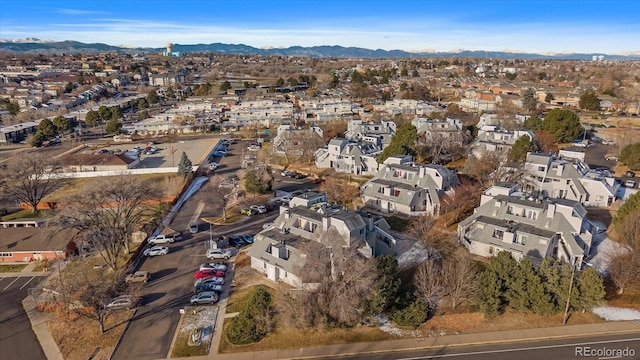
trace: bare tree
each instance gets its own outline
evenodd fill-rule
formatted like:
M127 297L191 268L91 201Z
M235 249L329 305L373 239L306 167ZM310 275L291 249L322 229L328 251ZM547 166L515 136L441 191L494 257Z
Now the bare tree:
M59 214L59 224L62 228L73 229L82 234L87 242L98 250L100 255L107 265L114 270L118 270L119 262L119 256L123 249L129 252L129 243L131 235L138 227L152 216L153 212L152 202L157 193L152 186L143 183L135 177L120 176L115 178L104 178L93 181L77 194L70 197L64 204L63 210Z
M43 153L33 153L21 155L17 157L0 168L0 187L5 194L10 198L29 204L33 212L37 212L37 207L43 198L50 194L65 183L67 179L59 174L61 167L58 161Z
M203 188L201 192L203 200L215 207L219 207L221 209L223 218L226 222L227 216L227 207L237 196L237 188L236 184L226 184L220 176L214 176L209 180L207 185Z
M440 265L435 259L431 258L420 264L414 274L413 281L417 294L423 298L430 309L434 309L437 305L438 301L443 289L442 284L442 270Z
M640 210L634 210L627 215L622 221L616 224L615 229L619 236L619 240L622 246L611 256L609 267L609 275L617 287L617 293L622 295L627 287L640 287Z
M82 316L98 322L102 334L105 332L105 324L111 312L107 305L111 299L118 295L131 295L132 304L135 304L137 297L132 289L128 288L124 282L124 271L112 272L105 271L102 269L96 269L92 266L84 259L77 259L69 264L60 273L60 277L65 279L63 293L67 294L64 299L65 307Z
M363 257L357 250L355 246L345 246L342 236L333 228L326 232L320 243L314 242L308 242L305 249L307 255L304 267L306 274L306 281L315 281L318 287L309 291L314 299L321 316L344 325L353 325L361 321L366 310L365 303L372 298L374 291L374 284L376 277L376 268L374 260Z
M477 184L466 181L462 181L461 184L455 187L452 194L446 194L442 199L440 213L446 215L444 218L444 223L445 227L458 222L470 215L475 207L477 207L480 201L481 193L481 187Z
M345 204L354 200L359 197L360 191L358 187L348 181L331 177L327 177L323 183L321 187L323 191L327 194L328 200L340 204Z
M478 292L478 273L468 255L459 253L457 256L447 258L443 260L442 271L442 283L444 290L444 295L449 301L453 309L464 302L474 298Z

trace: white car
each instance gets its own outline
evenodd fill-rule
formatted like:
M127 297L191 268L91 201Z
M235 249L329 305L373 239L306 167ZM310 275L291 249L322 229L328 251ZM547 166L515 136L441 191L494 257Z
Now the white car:
M116 298L115 298L105 306L105 308L110 310L129 309L135 307L136 303L133 298L129 295L123 295Z
M148 257L165 255L169 253L169 248L164 246L154 246L150 248L145 250L144 249L143 255Z
M251 205L250 208L251 209L255 211L257 213L266 213L267 211L266 207L262 205Z
M169 244L182 239L182 238L183 237L170 234L160 234L155 236L148 239L147 241L150 245L165 244Z
M218 263L206 263L200 265L199 270L210 269L217 271L226 271L228 267L227 266L226 264Z
M214 171L212 170L216 170L219 166L220 165L216 162L213 162L208 165L208 169Z
M232 255L232 254L229 250L217 249L212 249L208 251L207 255L206 255L208 259L229 259Z

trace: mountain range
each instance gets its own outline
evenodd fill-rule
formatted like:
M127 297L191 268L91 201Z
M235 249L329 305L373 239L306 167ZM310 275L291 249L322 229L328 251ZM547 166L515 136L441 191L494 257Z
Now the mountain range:
M178 51L184 53L210 53L248 55L252 54L261 55L302 56L324 58L419 58L448 57L471 58L524 59L586 60L592 60L594 56L604 55L605 60L640 60L640 52L628 52L624 54L578 53L564 53L546 54L505 51L454 50L447 52L440 52L431 50L417 51L370 49L355 47L331 46L314 46L310 47L294 46L283 48L258 48L242 44L210 43L212 44L173 44L173 51ZM45 54L117 52L133 54L134 53L159 53L165 50L164 48L140 48L125 46L115 46L102 43L85 43L74 41L60 41L42 40L34 38L14 40L0 39L0 51L19 53Z

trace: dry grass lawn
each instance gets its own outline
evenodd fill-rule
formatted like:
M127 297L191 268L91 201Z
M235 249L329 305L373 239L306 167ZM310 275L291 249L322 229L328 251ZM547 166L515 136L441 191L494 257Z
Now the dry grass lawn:
M219 348L219 353L251 352L278 349L293 349L297 348L349 343L382 341L392 339L392 337L377 328L367 327L359 327L352 329L310 330L287 327L277 327L275 332L274 332L257 343L239 346L229 343L223 333ZM225 330L231 319L226 318L224 325Z
M76 359L87 360L97 347L101 348L98 354L94 359L108 359L134 310L129 311L122 311L116 312L106 320L105 333L100 333L99 324L96 322L87 318L72 314L66 319L57 317L51 320L47 323L49 330L57 344L65 360L72 360Z
M486 317L481 313L470 313L446 314L442 316L436 315L418 328L420 330L429 334L462 334L523 329L562 326L563 314L558 314L548 317L531 314L527 314L508 311L497 317L491 319ZM605 321L595 315L590 313L571 313L567 323L568 325L601 323Z

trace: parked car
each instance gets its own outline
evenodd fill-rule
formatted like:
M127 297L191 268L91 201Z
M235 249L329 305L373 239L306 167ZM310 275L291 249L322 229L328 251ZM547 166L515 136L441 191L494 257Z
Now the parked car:
M194 222L191 222L189 225L189 232L193 234L198 233L199 229L198 223Z
M217 249L212 249L208 251L207 256L208 259L229 259L232 255L230 251L229 250Z
M615 155L606 155L605 158L605 160L612 161L618 161L618 157Z
M224 271L219 271L211 269L204 269L202 270L195 271L194 278L197 279L209 277L224 277L225 275Z
M224 285L224 281L225 282L223 277L211 277L207 278L203 278L197 279L194 283L194 287L198 285L199 284L203 284L210 283L220 285Z
M267 211L266 207L262 205L252 205L249 207L257 213L263 214L261 213L266 213Z
M629 170L629 172L628 170L625 174L625 176L630 177L634 177L636 176L635 172Z
M240 234L242 235L238 235L238 239L239 237L244 243L248 244L252 244L254 241L254 240L253 236L246 234Z
M633 180L628 180L626 181L625 182L625 187L630 188L635 188L636 182Z
M182 237L178 235L168 234L159 234L148 239L147 241L150 245L165 244L169 244L182 239Z
M246 243L245 243L243 239L236 235L230 235L226 237L230 245L239 248L244 246L248 244Z
M219 299L218 294L212 291L207 291L209 292L201 292L191 297L190 301L191 305L210 304L216 303Z
M212 171L217 169L219 168L219 164L216 162L211 162L210 164L209 162L208 169Z
M313 184L320 184L323 180L324 179L318 178L314 178L312 181Z
M281 172L281 176L286 177L290 177L292 173L289 171L285 170Z
M194 287L194 291L197 293L202 292L213 291L217 293L221 293L223 290L223 286L219 284L211 283L199 283L201 284L196 284Z
M296 173L298 172L294 173L292 177L295 179L302 179L306 178L307 175L300 173Z
M134 283L141 282L145 283L149 281L150 279L150 273L147 271L137 271L133 273L126 276L125 281L128 283Z
M226 156L226 152L216 151L212 154L212 155L216 157L224 157Z
M217 271L226 271L228 267L227 266L226 264L220 263L206 263L200 265L199 270L209 269Z
M251 208L240 209L240 214L243 215L251 216L257 214L257 211Z
M265 204L264 206L267 211L268 212L272 211L274 208L274 206L269 204Z
M143 255L146 256L152 257L153 256L159 256L168 254L169 250L169 248L164 246L161 246L157 245L145 250L144 249Z
M122 295L111 300L105 307L106 309L110 310L131 309L135 307L136 306L136 302L134 298L132 296L128 295Z

